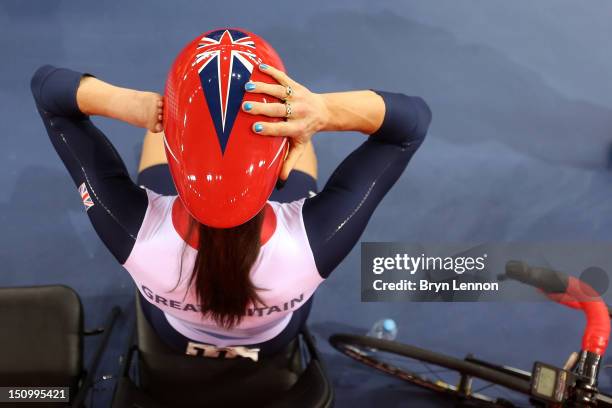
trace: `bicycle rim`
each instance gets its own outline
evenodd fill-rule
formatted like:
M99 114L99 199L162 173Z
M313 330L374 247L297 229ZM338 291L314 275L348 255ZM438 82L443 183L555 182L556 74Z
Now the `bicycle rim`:
M476 364L422 349L389 341L360 336L338 334L331 336L329 340L333 347L345 355L360 363L401 380L448 397L457 402L459 406L472 407L486 407L490 408L499 407L530 407L529 403L524 395L518 391L514 392L500 386L494 381L485 381L473 375L475 369L480 369ZM495 376L494 370L490 368L483 368L490 375ZM509 375L499 373L501 382Z

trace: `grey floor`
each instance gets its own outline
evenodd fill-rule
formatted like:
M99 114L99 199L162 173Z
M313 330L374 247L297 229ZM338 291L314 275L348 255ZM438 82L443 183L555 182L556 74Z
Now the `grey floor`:
M129 311L133 282L101 245L82 210L78 194L47 139L29 94L29 78L37 66L48 63L89 71L109 81L125 86L162 91L168 67L179 47L199 33L215 27L234 26L248 28L269 40L278 50L292 76L316 91L376 88L421 95L429 102L435 115L429 137L398 184L381 205L361 240L366 241L448 242L536 241L541 242L610 242L612 183L609 160L612 131L612 56L610 50L612 3L602 0L579 2L568 0L417 0L273 2L149 1L0 0L0 156L3 170L0 174L0 284L4 286L64 283L74 287L82 296L89 326L100 325L106 309L116 302ZM326 336L335 331L363 332L380 316L390 316L399 323L400 340L461 356L471 351L491 360L529 368L534 359L558 363L579 345L582 327L580 315L551 304L491 304L359 303L359 251L357 247L318 292L309 324L318 337L337 389L337 406L433 407L446 405L427 394L353 365L326 345ZM322 183L337 164L361 139L358 135L321 134L316 140ZM142 131L101 119L97 123L107 133L131 169L136 170ZM115 374L127 323L123 317L102 371ZM107 406L113 381L98 383L94 406ZM604 372L601 386L611 387L611 378Z

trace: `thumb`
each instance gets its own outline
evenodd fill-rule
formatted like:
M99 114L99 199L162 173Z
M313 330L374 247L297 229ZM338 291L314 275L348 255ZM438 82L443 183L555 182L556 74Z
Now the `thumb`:
M305 148L305 145L300 143L301 144L295 144L291 146L282 168L279 177L281 180L286 181L291 171L295 166L297 162L304 152Z

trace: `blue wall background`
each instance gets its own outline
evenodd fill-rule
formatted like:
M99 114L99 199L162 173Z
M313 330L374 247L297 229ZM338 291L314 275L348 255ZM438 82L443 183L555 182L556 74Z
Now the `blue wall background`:
M101 324L104 312L115 302L130 310L132 281L100 243L83 212L79 196L47 139L29 93L29 79L36 67L46 62L88 71L118 85L162 91L168 66L183 44L201 32L218 26L242 26L267 38L282 55L291 76L316 91L379 88L420 95L429 102L435 115L429 137L398 185L383 202L361 240L368 241L471 242L524 241L606 242L610 240L609 202L612 195L609 155L612 138L612 58L610 50L612 3L602 0L579 2L567 0L441 0L381 1L349 0L294 2L131 1L1 0L0 5L0 162L0 262L1 285L69 284L82 295L89 325ZM394 317L400 325L400 340L461 356L474 351L482 357L527 368L535 358L558 364L579 345L582 327L581 316L552 304L361 304L359 297L359 249L355 249L317 294L311 321L337 386L337 406L439 406L441 402L391 379L360 369L328 347L325 338L334 331L364 332L380 316ZM360 140L361 136L322 134L316 140L322 182L337 164ZM97 120L135 173L143 131L106 120ZM103 372L116 372L125 331L116 334ZM98 406L105 406L113 381L99 384ZM604 373L601 385L611 387L610 378Z

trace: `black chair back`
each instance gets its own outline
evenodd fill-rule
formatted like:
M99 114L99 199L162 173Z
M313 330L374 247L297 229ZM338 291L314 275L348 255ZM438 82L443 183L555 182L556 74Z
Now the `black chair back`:
M0 386L70 386L72 396L77 388L79 379L83 373L83 312L80 300L75 291L68 286L52 286L5 288L0 288Z

